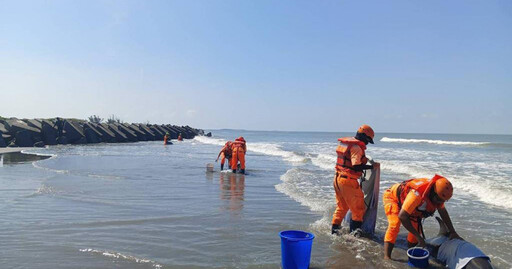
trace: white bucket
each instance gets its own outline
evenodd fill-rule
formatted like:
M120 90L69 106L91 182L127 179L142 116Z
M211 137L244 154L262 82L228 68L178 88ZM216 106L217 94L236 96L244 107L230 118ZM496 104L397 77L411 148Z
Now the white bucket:
M213 172L214 170L214 165L212 163L208 163L206 167L206 171L209 172Z

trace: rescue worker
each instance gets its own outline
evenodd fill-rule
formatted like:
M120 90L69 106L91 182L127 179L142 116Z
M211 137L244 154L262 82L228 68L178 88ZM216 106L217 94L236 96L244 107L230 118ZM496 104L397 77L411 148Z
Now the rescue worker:
M232 157L231 168L233 173L236 173L238 162L240 162L240 172L245 175L245 154L247 149L246 148L246 142L244 138L243 137L239 137L233 142L232 143Z
M364 199L364 195L357 179L362 176L363 170L372 169L380 164L366 165L368 160L365 155L366 145L369 143L374 144L374 132L372 128L365 124L360 127L357 132L355 137L349 137L339 138L340 144L336 149L337 155L337 162L335 167L336 171L333 184L336 196L336 208L332 220L332 225L331 234L338 234L341 227L341 223L350 208L352 215L350 223L350 233L356 231L354 235L362 235L361 227L366 209Z
M446 224L450 232L450 239L463 239L457 234L446 209L444 203L452 197L453 189L451 182L445 178L439 175L435 175L432 179L422 178L412 179L399 183L395 184L385 191L383 196L384 208L389 224L384 239L384 259L391 259L391 255L401 224L409 231L407 238L409 248L417 244L420 247L425 247L425 242L421 223L422 219L433 215L437 210L442 219Z
M164 145L167 145L168 141L170 137L170 136L169 132L166 132L165 136L164 134Z
M183 141L182 135L180 132L177 139L179 141Z
M219 157L221 157L221 170L223 170L224 165L225 163L226 158L228 162L228 169L231 169L230 162L231 162L232 154L232 143L231 141L227 141L219 153L217 158L215 162L218 162Z

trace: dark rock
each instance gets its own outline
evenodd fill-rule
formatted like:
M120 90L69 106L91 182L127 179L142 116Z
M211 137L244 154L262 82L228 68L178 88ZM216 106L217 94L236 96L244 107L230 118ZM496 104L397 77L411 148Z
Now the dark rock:
M101 124L97 124L91 123L92 126L96 128L96 130L102 134L102 142L113 143L117 142L116 138L114 133L108 129L108 126Z
M83 144L78 142L79 141L83 139L81 138L85 138L85 134L83 132L83 128L78 124L80 123L70 120L64 120L64 124L63 129L65 137L66 136L68 143L75 144Z
M190 139L190 136L188 135L188 131L182 127L178 126L173 126L178 132L179 135L181 132L182 138L189 139Z
M42 124L40 120L34 119L24 119L23 121L29 126L40 130L42 129Z
M124 125L128 128L133 131L136 135L139 141L148 141L148 137L147 139L146 135L137 125L133 124L129 124L128 126Z
M1 136L5 142L6 145L11 144L9 143L13 140L13 136L8 134L2 134Z
M0 147L6 147L7 145L4 139L3 140L3 135L1 131L0 132Z
M28 130L20 130L22 131L17 131L15 135L15 144L20 147L32 147L34 144L35 143L32 137L32 132Z
M87 143L100 143L102 140L102 133L98 130L90 123L84 123L83 128Z
M168 124L168 125L161 126L164 128L169 132L171 140L172 139L176 139L178 138L178 134L177 130L175 130L172 126Z
M132 142L136 142L139 141L137 135L131 130L125 126L121 124L118 124L117 126L120 132L121 131L128 139L128 141Z
M10 147L19 147L15 142L14 140L7 146Z
M26 131L30 133L32 134L30 135L39 135L40 137L40 130L36 128L28 126L26 123L20 120L16 119L10 119L6 121L8 125L8 133L15 134L18 132L22 131Z
M210 132L209 132L205 135L208 137L212 137L212 133Z
M73 143L74 144L87 144L87 139L84 137L81 138Z
M5 133L9 132L8 131L5 125L8 124L3 122L4 121L0 121L0 132Z
M56 145L57 143L57 131L53 126L52 122L44 120L43 120L41 125L42 125L41 133L42 139L43 142L47 145Z
M56 142L59 144L63 145L67 145L69 143L66 136L61 136L57 138Z
M117 142L128 142L128 139L124 133L120 131L118 127L114 124L102 124L102 126L105 125L108 129L109 130L113 133Z
M168 131L161 125L155 125L155 129L156 127L164 136Z
M147 125L141 124L138 125L138 126L141 131L144 132L148 140L153 141L157 140L156 139L156 135L149 129Z
M157 129L157 125L148 125L148 128L155 134L156 138L156 140L163 140L165 133L166 132L164 132L158 128Z
M37 141L39 142L34 143L33 147L43 147L46 145L41 141Z

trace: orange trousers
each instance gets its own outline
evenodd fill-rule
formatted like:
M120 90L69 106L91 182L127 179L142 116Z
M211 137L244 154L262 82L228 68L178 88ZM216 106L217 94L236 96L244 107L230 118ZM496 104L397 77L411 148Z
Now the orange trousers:
M337 172L334 178L334 182L333 183L336 195L336 202L337 206L332 219L332 224L340 225L342 221L349 209L351 210L352 214L352 220L357 221L363 221L364 214L366 210L366 206L364 200L364 195L356 178L347 178L344 173Z
M388 227L384 238L384 242L389 242L395 244L398 234L400 230L401 222L398 215L400 211L395 191L394 193L391 189L387 189L384 193L383 198L384 210L388 220ZM407 240L410 244L415 244L418 242L416 238L412 233L408 233ZM418 221L411 221L411 223L416 230L418 230Z
M242 147L234 147L233 149L231 161L231 169L237 169L237 165L240 161L241 169L245 169L245 153Z

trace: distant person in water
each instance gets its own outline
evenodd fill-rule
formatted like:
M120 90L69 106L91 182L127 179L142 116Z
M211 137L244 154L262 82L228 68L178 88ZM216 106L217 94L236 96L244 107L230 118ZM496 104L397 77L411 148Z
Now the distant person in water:
M183 141L182 135L180 132L177 139L179 141Z
M360 229L362 225L366 207L362 190L357 178L361 177L364 170L373 168L373 165L366 165L368 160L365 155L366 145L369 143L374 144L374 131L369 125L362 125L358 130L355 137L347 137L339 138L340 144L336 149L337 157L337 162L335 167L336 171L333 183L336 197L336 208L332 220L332 234L338 234L341 227L341 223L350 208L352 215L350 223L350 232L355 232L356 235L361 235L362 231ZM380 165L376 162L375 166Z
M165 132L167 133L164 135L164 145L167 145L170 139L170 135L169 132Z
M221 170L223 170L226 159L227 159L228 167L228 169L231 169L230 162L231 162L232 154L232 143L231 141L227 141L219 153L217 158L215 162L218 162L219 157L221 157Z
M231 168L233 173L237 173L236 172L238 166L238 162L240 162L240 172L245 175L245 154L247 150L246 146L246 142L244 138L243 137L239 137L233 142L232 143L232 157Z
M384 259L391 259L391 255L401 224L409 231L407 238L409 248L417 244L420 247L425 247L424 235L421 227L422 219L433 215L437 210L450 232L450 239L462 239L457 233L454 228L449 215L444 205L444 203L452 197L453 189L451 182L439 175L435 175L432 179L422 178L412 179L399 183L395 184L385 191L383 197L384 210L388 220L388 226L384 240Z

